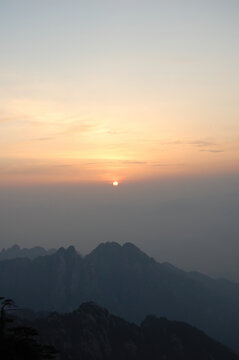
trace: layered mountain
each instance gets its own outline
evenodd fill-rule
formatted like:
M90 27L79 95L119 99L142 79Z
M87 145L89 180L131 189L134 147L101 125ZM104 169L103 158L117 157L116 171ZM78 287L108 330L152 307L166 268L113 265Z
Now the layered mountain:
M16 244L11 247L7 249L3 248L0 253L0 261L3 260L18 258L22 258L26 257L32 259L33 259L40 256L50 255L57 251L56 249L51 249L47 250L42 247L38 246L31 248L21 248Z
M62 315L54 313L43 319L39 319L29 325L36 327L40 335L41 342L52 346L58 350L58 360L144 360L215 360L239 360L239 356L236 355L223 345L211 339L202 332L191 326L181 322L170 321L165 318L158 318L154 316L147 316L140 326L128 322L118 317L109 314L108 311L91 302L82 304L76 311Z
M50 311L55 310L60 312L71 311L75 309L82 303L88 301L94 301L108 309L113 313L130 321L141 322L147 314L152 314L172 320L184 321L201 329L211 336L239 352L239 288L238 284L223 280L215 280L201 274L185 272L167 264L161 264L149 257L132 244L127 243L122 246L116 243L106 243L100 245L88 255L82 258L73 247L66 249L62 248L52 255L39 257L33 260L22 258L0 262L0 293L4 296L13 298L19 305L27 307L37 311Z

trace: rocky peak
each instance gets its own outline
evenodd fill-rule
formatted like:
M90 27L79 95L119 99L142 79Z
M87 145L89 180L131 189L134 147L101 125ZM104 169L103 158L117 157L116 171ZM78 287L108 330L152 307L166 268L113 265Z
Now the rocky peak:
M56 254L59 255L66 257L69 256L73 256L78 255L78 254L74 246L70 246L67 248L61 247L57 250Z

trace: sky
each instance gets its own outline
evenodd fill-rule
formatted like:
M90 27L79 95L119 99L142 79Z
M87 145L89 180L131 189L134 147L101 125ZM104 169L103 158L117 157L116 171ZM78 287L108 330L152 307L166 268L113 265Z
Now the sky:
M1 238L3 246L19 241L26 245L42 242L49 247L64 243L62 226L66 228L71 242L79 236L78 219L70 235L70 225L76 210L83 216L82 250L87 251L100 240L111 240L115 231L117 240L122 242L124 237L158 256L165 242L163 258L182 266L208 269L213 257L213 249L220 258L228 247L233 254L239 250L235 240L239 233L236 216L238 195L237 186L239 175L239 45L239 4L238 0L126 0L119 1L105 0L0 0L0 186L2 222ZM215 263L215 272L223 268L225 273L237 264L228 260L222 267ZM195 242L202 244L199 260L193 254ZM162 231L158 229L157 209L165 220ZM192 255L193 261L186 260L180 250L189 245L188 258ZM191 221L186 215L195 214L189 234L185 226ZM208 217L208 231L202 230L206 213ZM175 237L187 241L175 247ZM112 191L112 181L118 181L120 186ZM152 234L150 224L143 226L145 219L152 219ZM50 206L48 198L52 190L54 203ZM206 263L203 258L207 249L210 255ZM45 207L51 209L48 218L43 211ZM112 220L111 207L118 215ZM221 245L215 248L219 236ZM191 189L188 197L186 189ZM227 214L220 206L228 210Z

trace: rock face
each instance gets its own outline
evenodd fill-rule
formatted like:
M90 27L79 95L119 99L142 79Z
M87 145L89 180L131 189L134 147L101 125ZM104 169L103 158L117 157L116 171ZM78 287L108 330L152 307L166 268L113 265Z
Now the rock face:
M100 245L88 255L82 258L73 247L66 249L62 248L52 255L39 257L33 260L22 258L0 262L0 294L14 299L19 306L27 307L36 311L57 311L62 312L75 310L81 303L88 301L95 301L101 306L106 307L109 311L130 321L140 323L147 314L153 314L160 317L165 316L171 320L184 321L199 328L214 338L239 352L239 285L225 280L215 280L198 273L187 273L167 264L161 264L149 257L132 244L127 243L122 246L116 243L106 243Z
M45 319L38 320L33 324L38 330L43 343L53 345L59 350L58 359L63 360L152 360L229 360L238 360L239 357L222 345L211 339L202 332L184 323L178 322L171 322L164 318L159 319L154 316L149 316L144 320L140 326L127 322L120 318L109 314L107 310L101 308L94 303L83 303L79 309L69 314L60 315L56 313L49 316Z
M51 255L52 254L57 251L55 250L57 249L52 249L46 250L42 247L38 246L31 248L25 248L21 249L18 245L14 244L11 248L6 249L2 249L0 253L0 261L3 260L13 259L18 258L22 258L27 257L25 258L33 259L39 256Z

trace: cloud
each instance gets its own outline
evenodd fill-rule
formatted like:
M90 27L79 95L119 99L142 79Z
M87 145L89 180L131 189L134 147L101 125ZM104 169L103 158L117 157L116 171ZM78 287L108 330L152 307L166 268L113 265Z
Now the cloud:
M63 126L65 125L65 129L64 133L68 132L81 133L86 133L96 129L99 127L99 124L95 122L83 120L78 119L80 120L75 120L68 124L65 124Z
M27 158L23 159L13 158L7 158L2 160L0 164L0 169L2 174L14 175L45 174L49 174L59 170L59 172L61 168L69 168L73 166L71 163L55 163L51 161L47 161L46 159L35 159Z
M46 141L54 139L54 137L52 136L48 136L50 137L46 137L36 138L32 140L34 141Z
M167 141L161 142L161 144L166 145L181 145L186 143L184 141L176 140L174 141Z
M162 167L177 166L184 166L184 163L153 163L150 165L158 167Z
M147 162L145 161L129 160L123 160L122 163L127 164L143 165L147 164Z
M220 153L224 152L224 150L216 149L201 149L200 152L205 152L209 153L207 152L212 153Z
M196 147L206 147L215 146L215 142L210 141L206 140L192 140L188 141L184 140L185 141L178 140L174 140L176 141L170 141L161 143L164 145L192 145Z
M23 123L28 123L30 120L29 116L25 114L16 114L10 113L0 112L0 124L10 123L13 122L13 123L16 122L20 125L25 124Z
M85 165L100 165L98 166L105 165L146 165L147 163L146 161L128 160L122 160L116 159L118 160L98 160L87 162L86 161Z
M128 132L117 129L109 129L105 131L108 135L123 135L127 133Z
M101 166L108 165L133 165L140 166L140 165L160 167L180 166L184 166L186 164L182 163L169 163L151 162L135 160L96 160L94 161L86 162L85 165L97 165Z
M199 147L205 147L214 146L215 144L214 142L201 140L193 140L195 141L186 142L186 144L193 145Z

